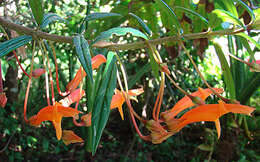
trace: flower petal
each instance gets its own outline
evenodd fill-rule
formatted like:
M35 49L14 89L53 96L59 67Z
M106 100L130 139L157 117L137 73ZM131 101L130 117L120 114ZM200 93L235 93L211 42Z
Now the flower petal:
M186 96L184 97L176 103L174 107L170 110L172 113L172 117L174 117L179 113L187 108L188 108L195 105L192 101L188 96ZM213 93L210 89L205 89L199 88L199 90L191 94L193 96L199 97L203 100L205 100L209 95ZM223 89L219 88L212 88L218 93L222 93L223 91Z
M56 131L56 136L58 140L60 140L62 135L61 122L56 122L52 121L54 127Z
M75 134L73 131L69 130L63 130L62 135L62 139L65 145L68 145L72 143L84 142L84 140Z
M81 68L83 67L80 67L75 76L73 79L74 80L72 80L67 84L66 89L68 91L72 91L76 89L82 80L86 75L86 72Z
M91 59L92 65L92 69L96 69L102 64L106 62L106 59L104 55L100 54L99 54L95 56Z
M73 103L79 100L85 95L85 91L83 90L82 89L80 94L80 88L79 88L77 89L71 93L70 94L70 95L59 101L62 105L63 106L67 107L71 105Z

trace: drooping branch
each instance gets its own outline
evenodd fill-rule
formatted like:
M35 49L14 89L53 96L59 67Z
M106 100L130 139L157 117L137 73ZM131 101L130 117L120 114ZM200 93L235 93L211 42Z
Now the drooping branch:
M39 30L35 30L12 22L4 19L3 17L0 17L0 25L9 29L11 29L23 34L30 35L35 39L39 39L40 38L53 41L55 42L64 43L68 43L72 44L73 42L73 37L69 36L61 36L54 34L50 34ZM169 42L173 42L180 41L180 39L189 40L197 39L202 38L209 38L213 36L233 35L242 32L246 31L245 30L244 28L240 28L236 29L230 29L215 31L211 31L196 33L186 34L182 35L182 39L176 36L172 36L154 39L152 40L148 40L149 44L155 45L162 44ZM94 44L93 47L104 48L106 48L110 50L130 50L146 48L148 44L144 41L140 41L138 42L123 44L101 43Z

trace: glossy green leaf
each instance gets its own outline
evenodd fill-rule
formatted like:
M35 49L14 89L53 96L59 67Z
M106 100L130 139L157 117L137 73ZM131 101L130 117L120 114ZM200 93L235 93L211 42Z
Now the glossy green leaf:
M224 4L225 8L225 10L229 11L231 14L238 18L238 13L236 7L234 3L234 0L223 0L222 3Z
M215 26L219 24L219 19L223 20L221 21L223 22L227 22L232 23L236 25L238 25L242 27L244 27L244 24L237 18L229 12L221 9L216 9L210 13L209 24L212 27L217 27Z
M175 6L176 11L177 10L180 10L188 14L194 15L201 19L204 23L208 25L208 20L201 15L194 11L190 10L190 9L179 6Z
M240 0L236 0L239 4L245 8L250 15L251 17L251 22L254 22L255 20L255 15L252 9L242 1Z
M9 40L2 43L0 43L0 57L2 57L6 55L10 52L22 46L23 46L31 41L32 41L32 37L27 35L22 35L24 36L20 36Z
M54 13L46 13L48 14L44 14L44 15L41 26L39 26L43 29L47 27L46 26L55 21L67 22L67 21L56 14Z
M136 19L142 27L147 34L150 35L152 34L150 29L149 28L144 22L141 18L136 15L132 13L129 13L129 15L130 15Z
M236 94L235 87L232 75L230 69L230 68L223 52L219 44L215 43L214 44L215 50L221 64L222 72L223 70L224 81L230 94L230 96L232 99L236 99Z
M122 28L124 27L115 27L117 28L113 28L103 32L97 37L96 38L94 42L94 43L102 40L108 40L114 35L119 36L123 36L129 33L130 33L134 36L143 38L147 40L148 40L148 37L140 31L136 29L128 27Z
M260 51L260 44L257 42L251 37L244 33L239 33L235 35L241 36L245 38L255 45Z
M28 0L29 4L33 14L34 18L36 21L39 27L41 25L43 18L44 13L42 5L42 0Z
M164 9L164 11L168 13L168 14L172 19L173 23L175 26L176 31L177 33L181 33L183 32L179 21L178 20L177 16L176 15L170 6L166 5L168 4L166 3L162 0L155 0L159 6L163 9Z
M92 113L92 126L91 124L92 130L92 137L93 135L92 142L92 154L94 155L98 146L101 136L107 122L109 116L110 110L110 106L113 94L116 87L116 73L117 75L116 59L115 55L113 52L109 52L107 58L107 63L101 78L101 83L97 92L97 94L94 101L94 107Z
M87 21L95 20L111 17L119 17L123 16L117 13L92 13L88 15L87 15L84 20Z
M73 38L73 41L76 48L76 53L79 60L82 66L87 74L87 76L85 76L93 82L92 68L91 59L90 51L88 43L83 36L78 35Z

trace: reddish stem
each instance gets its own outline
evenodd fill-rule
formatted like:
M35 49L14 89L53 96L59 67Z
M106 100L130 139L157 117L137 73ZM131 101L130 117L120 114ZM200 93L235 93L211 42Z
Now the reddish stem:
M0 93L4 92L3 91L3 87L2 74L1 61L0 59Z
M23 68L19 60L15 51L12 51L15 56L16 59L20 67L24 74L28 76L30 78L32 77L27 73L26 72Z
M138 127L136 123L135 118L132 112L130 111L131 118L136 131L140 138L144 140L145 141L151 141L151 140L150 136L146 136L142 135L142 134Z
M55 63L56 78L56 82L57 88L59 95L64 96L68 95L70 92L69 91L63 92L61 92L59 84L58 73L58 67L57 63L56 54L55 50L52 44L51 43L51 47L53 52Z
M27 87L26 94L24 102L24 119L27 123L28 121L26 113L27 109L27 105L29 93L31 83L31 79L30 77L28 83Z

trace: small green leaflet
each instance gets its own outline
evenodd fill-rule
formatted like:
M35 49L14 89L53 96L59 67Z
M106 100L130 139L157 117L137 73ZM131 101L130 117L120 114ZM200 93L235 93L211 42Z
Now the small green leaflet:
M245 38L255 45L260 51L260 44L257 42L251 37L244 33L239 33L235 35L241 36Z
M95 20L109 17L119 17L123 16L117 13L92 13L88 15L87 15L84 20L87 21Z
M110 110L110 106L113 94L114 94L114 90L116 87L116 73L117 75L116 59L115 55L113 52L109 52L107 57L107 61L106 66L102 75L101 80L99 80L100 84L95 97L94 102L91 121L92 125L91 124L92 132L92 142L91 140L92 146L92 154L94 155L98 146L102 133L106 125L109 116Z
M85 76L93 82L92 68L91 59L90 51L88 43L83 36L79 35L74 37L73 41L76 48L76 53L79 60L82 66L87 74L87 76Z
M129 15L130 15L136 19L142 27L147 34L150 35L152 34L150 29L149 28L144 22L141 18L136 15L132 13L129 13Z
M19 47L23 46L31 41L32 41L32 37L27 35L22 35L24 36L20 36L9 40L2 43L0 43L0 57L6 56L5 55Z
M177 27L175 28L177 33L181 33L180 32L182 33L182 29L177 17L173 10L172 11L171 7L168 6L167 3L166 3L162 0L155 0L164 10L165 11L169 14L170 17L171 15L174 25Z
M144 39L148 40L148 37L140 31L136 29L128 27L115 27L117 28L113 28L103 32L97 37L96 38L94 42L95 43L102 40L108 40L114 35L118 36L122 36L127 34L130 33L134 36L143 38Z
M223 52L220 45L216 43L214 43L215 50L221 64L221 68L223 72L224 77L224 81L230 94L230 98L232 99L236 99L236 94L234 82L230 69L230 68Z
M67 21L56 14L54 13L46 13L48 14L44 14L43 20L41 26L40 25L41 29L47 28L46 27L47 25L55 21L67 22Z
M205 18L201 15L196 12L186 8L179 6L175 6L176 11L177 10L180 10L186 13L194 15L198 17L207 25L208 25L208 22L206 18Z
M41 25L43 18L44 11L43 10L42 4L42 0L28 0L29 2L30 7L32 11L34 18L36 21L39 27Z

